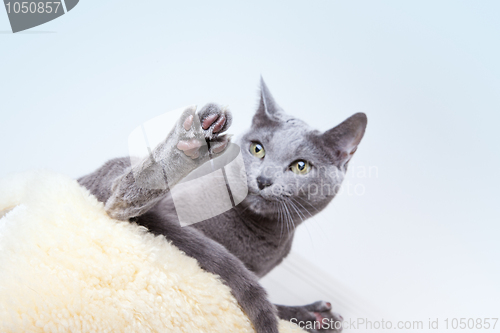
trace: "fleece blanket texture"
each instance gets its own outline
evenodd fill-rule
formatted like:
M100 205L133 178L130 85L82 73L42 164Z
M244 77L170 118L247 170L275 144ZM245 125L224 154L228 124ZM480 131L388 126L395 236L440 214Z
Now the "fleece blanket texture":
M226 286L214 275L202 270L195 259L188 257L162 237L156 237L136 224L114 220L107 215L102 204L74 180L66 176L47 172L32 172L16 175L0 180L0 332L254 332L253 327ZM284 321L280 321L280 332L301 332Z

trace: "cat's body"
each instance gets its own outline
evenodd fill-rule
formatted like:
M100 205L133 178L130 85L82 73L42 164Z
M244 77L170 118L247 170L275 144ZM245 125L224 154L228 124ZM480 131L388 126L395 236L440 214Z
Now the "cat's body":
M231 123L231 116L229 112L214 105L208 105L196 114L191 110L186 110L176 126L164 142L154 149L151 157L132 167L128 158L112 160L93 173L78 180L104 203L109 215L122 220L132 219L139 224L146 226L153 233L163 235L187 254L197 259L203 269L221 276L253 323L258 333L277 332L274 307L267 301L265 291L258 285L257 278L265 275L283 260L290 250L296 226L304 220L322 210L337 193L349 161L364 133L367 118L362 114L356 114L331 130L323 133L311 129L303 122L287 115L277 106L262 80L260 104L251 128L238 142L241 148L248 179L248 195L240 204L224 213L204 221L185 227L180 226L169 191L169 186L150 186L161 182L166 177L171 187L191 171L209 159L210 153L199 144L204 139L209 140L212 157L222 154L228 142L228 137L218 134L225 131ZM297 307L276 306L280 317L286 319L296 318L305 321L319 321L323 318L341 320L339 316L332 313L329 303L317 302L307 306Z
M232 209L227 211L222 214L204 221L189 226L198 230L210 238L223 245L234 255L244 263L246 267L259 277L262 277L280 263L289 252L291 248L293 237L293 232L288 233L286 232L282 233L278 224L274 221L262 218L245 210L244 205L239 205ZM175 207L170 195L167 195L155 208L172 221L178 221L175 212ZM266 228L266 226L273 226L273 228Z

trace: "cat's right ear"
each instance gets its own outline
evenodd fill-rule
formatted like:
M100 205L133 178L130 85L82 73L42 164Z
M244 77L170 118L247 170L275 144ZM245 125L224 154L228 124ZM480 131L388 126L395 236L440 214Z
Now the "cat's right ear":
M261 76L260 85L260 96L258 108L256 113L253 118L252 126L260 127L271 124L274 122L279 122L281 119L282 110L275 101L269 90L262 77Z
M327 131L322 135L326 146L333 150L334 163L341 169L345 169L348 163L355 152L360 142L364 135L367 123L367 116L363 113L356 113L335 127Z

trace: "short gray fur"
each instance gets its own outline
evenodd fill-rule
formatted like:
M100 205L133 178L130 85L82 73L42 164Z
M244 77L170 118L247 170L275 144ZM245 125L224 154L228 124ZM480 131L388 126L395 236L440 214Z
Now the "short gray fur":
M167 176L169 186L173 185L209 158L209 152L200 147L200 158L192 159L176 148L176 143L183 140L205 137L213 148L228 143L229 137L221 134L231 125L231 113L211 103L196 114L202 122L213 114L224 114L227 119L223 129L214 134L213 127L198 132L195 128L185 132L182 126L186 118L193 114L195 110L187 110L167 137L153 152L154 158L146 159L132 168L128 158L113 159L93 173L79 179L80 184L88 188L105 206L110 216L123 220L130 220L146 227L153 233L163 235L188 255L197 259L203 269L220 276L231 289L233 294L250 319L258 333L277 332L276 313L285 320L295 319L315 322L323 317L339 321L343 318L332 312L329 303L321 302L295 307L269 304L265 290L258 284L258 279L270 271L284 259L291 249L295 228L305 220L321 211L336 196L349 162L364 134L367 122L366 116L362 113L355 114L337 126L323 133L312 129L302 121L286 114L274 100L262 79L259 104L250 129L238 140L244 158L249 190L248 198L232 209L215 217L188 227L180 227L168 187L149 191L137 186L134 175L142 175L149 180ZM297 175L290 170L290 165L297 160L305 160L312 164L311 171L306 175ZM266 155L261 159L251 154L249 148L254 141L265 147ZM337 332L319 329L310 332Z

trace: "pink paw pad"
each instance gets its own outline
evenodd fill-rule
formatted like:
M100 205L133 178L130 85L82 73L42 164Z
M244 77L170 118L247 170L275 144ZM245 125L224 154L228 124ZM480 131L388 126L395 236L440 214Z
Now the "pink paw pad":
M183 126L186 131L190 130L193 123L193 115L190 115L190 116L186 118L183 124Z
M202 128L205 130L209 128L213 123L215 121L216 121L219 116L218 114L213 114L204 119L202 124Z
M226 117L223 115L221 115L214 125L213 132L216 133L220 131L222 129L226 122Z
M211 126L213 125L213 133L216 133L220 131L224 126L226 122L226 116L223 114L212 114L204 119L202 123L202 127L205 131L206 130Z
M188 140L183 140L178 142L177 147L178 149L182 151L188 156L194 159L198 157L199 157L199 148L204 144L199 140L195 139L192 139Z
M314 312L314 314L316 318L317 321L321 322L324 318L319 312Z

